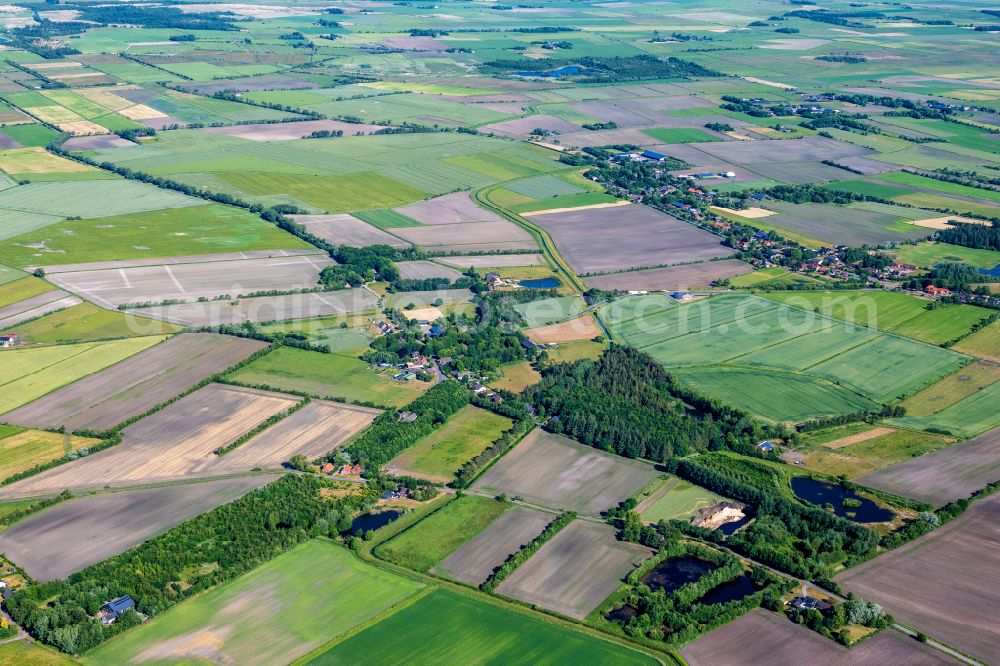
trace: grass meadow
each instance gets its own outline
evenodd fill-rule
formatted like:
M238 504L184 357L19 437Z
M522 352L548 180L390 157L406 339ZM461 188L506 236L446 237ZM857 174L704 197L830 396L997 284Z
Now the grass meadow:
M99 440L37 430L27 430L0 425L0 480L40 464L62 457L65 453L98 443Z
M717 494L676 477L670 477L636 508L644 521L656 523L662 520L683 519L691 516L699 509L713 505L724 499Z
M136 316L134 313L105 310L87 302L79 304L12 327L11 331L16 331L24 341L33 344L79 342L175 333L182 328L173 324Z

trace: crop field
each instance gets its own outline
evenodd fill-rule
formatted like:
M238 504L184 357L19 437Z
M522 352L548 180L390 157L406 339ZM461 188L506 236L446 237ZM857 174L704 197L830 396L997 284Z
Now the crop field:
M997 362L1000 362L1000 322L995 322L959 342L954 348L962 352Z
M931 416L986 388L1000 380L1000 366L985 360L979 360L910 397L901 405L906 408L908 416Z
M586 309L586 304L581 297L575 295L542 299L514 305L514 309L524 318L525 326L532 327L544 326L567 319L576 315Z
M3 415L4 420L14 424L32 427L65 427L69 430L88 429L100 431L146 411L175 396L213 374L220 372L266 346L260 341L206 333L193 333L176 336L152 348L145 349L161 341L162 337L135 338L114 342L64 346L33 350L0 352L6 354L40 354L23 360L34 370L43 364L43 369L23 380L31 385L37 382L36 375L49 375L50 379L43 391L26 398L22 405L38 395L49 394ZM54 355L69 365L59 377L59 366L44 366L43 354ZM93 365L79 362L89 360L64 351L74 349L78 355L90 349L102 349ZM25 375L25 368L11 367L16 376ZM9 388L21 382L11 382Z
M703 130L695 128L656 128L652 129L645 129L644 132L660 143L667 144L704 142L719 141L718 137Z
M384 244L396 247L408 247L410 244L376 227L348 214L337 215L298 215L292 216L293 220L304 227L308 232L330 243L358 247L363 247L376 244Z
M451 591L438 589L361 632L339 643L307 662L314 666L330 666L362 663L412 663L425 664L458 663L474 665L497 664L548 666L575 662L593 664L630 666L635 665L652 666L659 661L650 656L623 646L608 642L595 635L582 633L561 625ZM418 656L414 654L414 645L422 646ZM536 649L526 651L528 644Z
M605 321L614 337L645 351L669 368L679 368L678 376L701 390L771 420L798 420L813 415L826 415L870 409L875 402L887 402L915 392L970 362L968 356L911 340L836 321L814 311L771 304L761 298L726 295L675 307L633 314L626 310L604 312Z
M435 567L431 569L432 573L474 586L481 584L513 553L539 535L546 526L556 517L552 514L521 506L515 506L504 513L475 537L466 542Z
M485 449L513 424L510 419L471 405L467 405L450 417L444 425L395 457L385 466L388 472L401 476L412 476L442 482L450 481L462 465Z
M50 280L69 291L79 294L98 304L113 308L123 304L157 304L165 300L195 301L199 298L213 298L223 295L238 296L262 291L307 289L318 287L320 270L335 263L325 255L309 254L310 250L273 250L254 253L241 253L179 257L160 260L66 264L57 271L48 270Z
M495 222L504 220L498 214L480 207L476 204L467 192L456 192L449 194L429 199L403 207L395 209L395 212L424 225L434 225L457 224L473 222ZM556 178L553 176L541 176L537 178Z
M914 245L900 245L892 251L898 262L929 268L941 263L952 262L966 263L983 268L991 269L1000 264L1000 252L984 249L969 248L937 242L927 242Z
M991 202L989 191L973 190L975 192L983 192L976 200L958 195L950 195L936 185L939 181L929 180L935 184L934 189L907 184L899 184L883 179L886 173L864 179L843 181L829 184L834 189L878 197L902 204L933 209L946 209L961 214L972 214L995 218L998 214L998 207ZM942 183L946 189L952 183Z
M856 479L861 476L900 462L920 457L947 447L953 444L953 439L934 434L882 427L832 440L824 444L811 444L784 455L785 461L800 462L806 468L833 476L843 475L850 479ZM834 434L842 429L833 429Z
M1000 412L995 408L1000 397L1000 383L994 383L931 415L925 416L906 416L897 418L893 422L907 428L928 429L934 431L948 433L962 437L971 437L992 428L1000 426Z
M278 296L265 296L156 306L128 309L129 314L145 316L187 326L216 326L222 324L237 324L245 322L272 322L316 318L372 310L376 307L378 299L372 292L361 288L323 292L316 292Z
M731 255L732 250L721 245L719 237L696 228L674 217L645 206L632 205L617 207L610 211L598 208L583 209L578 211L535 213L531 218L532 222L549 232L565 258L578 273L613 272L635 267L711 259ZM614 225L607 224L613 219Z
M434 225L394 228L392 233L410 243L430 251L465 252L474 252L504 250L537 250L537 244L529 232L507 220Z
M858 482L864 485L939 506L955 500L967 498L974 492L995 481L1000 473L1000 427L969 441L954 445L943 450L893 465L859 478Z
M644 521L655 523L661 520L683 519L691 516L699 509L711 506L724 499L721 496L676 477L669 477L664 484L657 489L637 506L636 510Z
M405 279L424 279L438 277L454 280L461 277L461 272L456 269L449 267L430 261L417 260L419 261L409 261L397 262L396 265L400 272L400 276Z
M333 120L316 120L291 123L284 123L265 125L234 125L218 127L203 128L205 132L255 141L284 141L304 138L314 131L342 131L345 135L370 134L377 130L382 129L382 126L362 123L349 123Z
M245 211L215 204L200 206L175 208L116 216L93 218L60 222L0 242L0 261L17 267L167 257L178 255L202 254L281 249L312 249L310 245Z
M329 543L315 540L303 543L252 571L205 594L189 600L156 617L153 621L109 641L83 658L85 664L127 663L151 660L161 664L177 664L203 660L236 663L285 663L318 648L334 638L368 621L418 592L421 584L363 563L346 549ZM261 603L272 609L273 615L260 616Z
M39 294L0 308L0 330L9 328L24 322L42 317L50 313L77 305L82 303L81 299L60 290L54 290Z
M879 603L899 621L912 626L933 626L936 636L948 645L980 660L989 661L996 656L996 647L1000 640L1000 629L989 616L990 610L1000 604L1000 595L995 587L982 585L1000 565L1000 551L993 546L1000 537L1000 497L994 495L974 503L959 517L927 535L834 577L844 588Z
M597 325L592 315L588 314L568 321L533 328L525 330L525 334L533 341L539 343L562 343L578 341L591 340L603 334Z
M85 567L123 552L185 521L238 498L278 478L274 475L257 475L216 481L84 496L65 501L22 520L0 534L0 549L34 578L43 582L67 576Z
M848 206L811 203L799 204L768 201L766 207L778 213L766 219L767 226L822 240L829 244L878 244L890 241L913 240L929 236L931 231L925 228L910 224L901 217Z
M884 631L849 649L805 627L796 625L781 615L762 609L756 609L681 648L681 654L690 666L738 666L748 663L767 663L776 666L794 666L805 661L819 660L832 666L848 666L853 664L904 663L910 666L944 666L953 662L941 653L893 630Z
M276 389L299 391L318 397L372 403L393 407L399 407L409 403L431 386L423 382L402 382L394 380L387 374L377 372L359 359L337 354L326 354L286 347L282 347L239 369L227 378L233 381L248 385L267 385Z
M4 405L3 421L12 423L20 421L21 410L17 408L90 374L100 371L161 342L164 338L160 336L152 336L98 343L89 343L32 349L13 349L0 351L0 385L7 395ZM46 420L38 425L51 425Z
M651 465L613 455L591 448L567 438L536 429L480 477L474 485L474 489L494 494L506 493L511 496L520 496L539 505L576 511L588 515L597 515L643 489L657 474Z
M16 325L16 332L27 344L79 342L151 335L163 335L177 332L179 328L169 323L153 321L133 314L105 310L86 302L68 306L68 302L59 304L60 309L44 316Z
M5 487L0 494L10 497L55 494L66 488L89 489L108 487L128 487L153 482L215 476L236 471L246 472L258 467L278 467L282 461L275 461L276 453L267 449L267 439L260 440L232 461L213 452L218 448L226 446L268 418L292 407L300 400L296 397L244 388L210 384L122 430L122 443L111 448L48 470Z
M696 290L708 288L712 282L751 273L753 268L744 262L736 259L723 259L669 267L604 275L587 278L585 281L589 287L605 290Z
M620 586L626 575L653 553L650 549L636 544L617 540L614 527L582 521L575 521L560 532L497 587L497 593L577 619L583 619Z
M49 152L42 148L31 147L13 149L0 151L0 169L13 177L25 179L30 179L35 175L68 174L86 173L92 178L114 178L97 168L61 157Z
M0 425L0 481L12 475L61 457L70 451L75 451L95 444L100 440L38 430L23 430Z
M428 571L455 550L481 532L514 505L475 495L464 495L447 503L422 520L377 548L375 552L381 558L420 571Z

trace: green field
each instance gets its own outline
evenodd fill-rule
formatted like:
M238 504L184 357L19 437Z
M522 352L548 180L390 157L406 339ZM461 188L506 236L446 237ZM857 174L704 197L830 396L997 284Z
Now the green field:
M137 316L132 313L106 310L85 302L25 323L19 324L9 330L17 332L24 341L31 344L77 342L107 339L167 334L179 331L181 327L169 323Z
M468 404L448 419L444 425L397 456L387 464L387 468L400 470L401 474L427 478L444 482L452 480L460 467L485 449L513 424L510 419Z
M852 479L902 461L939 450L950 445L953 440L934 434L904 430L894 430L884 434L852 444L832 448L817 444L810 444L796 449L799 453L795 459L803 461L805 468L833 476L845 475ZM853 424L818 432L814 437L810 432L810 441L826 439L825 443L873 429L865 423L863 428Z
M378 557L419 571L428 571L464 543L474 537L513 505L508 503L473 495L465 495L446 504L427 517L377 548L375 552Z
M0 285L5 285L11 282L24 278L27 274L17 269L0 264Z
M165 336L150 336L96 343L86 343L27 349L13 349L0 351L0 386L6 395L2 409L7 412L65 385L127 358L163 340Z
M147 623L107 642L84 656L83 664L126 663L151 660L159 664L190 664L206 660L229 663L287 663L361 624L418 592L422 586L418 583L364 563L344 548L324 541L307 541L239 578L176 606Z
M920 429L929 429L934 432L942 432L964 437L972 437L1000 425L1000 410L996 409L1000 401L1000 382L997 382L948 407L933 415L927 416L908 416L890 420L890 422L905 428Z
M655 665L659 660L628 648L608 642L594 635L580 633L566 627L453 592L438 589L375 625L319 654L307 663L317 666L368 664L411 664L415 666L445 664L520 664L535 666L575 663L593 665L602 664L624 666L632 664Z
M427 389L431 384L419 381L405 382L393 380L389 374L376 372L366 363L356 358L338 354L328 354L286 347L282 347L241 368L228 377L235 382L250 385L266 385L278 389L299 391L315 396L370 403L390 407L400 407L410 402Z
M676 477L669 477L662 486L655 490L648 500L644 500L641 505L640 516L644 521L655 523L661 520L684 519L690 517L699 509L711 506L725 499L717 494Z
M311 249L310 245L253 214L237 208L211 204L114 216L64 221L0 242L0 260L12 266L36 266L40 261L46 265L149 258L278 249ZM39 243L45 248L39 259Z
M0 664L8 664L22 666L70 666L77 663L69 657L50 648L45 647L25 639L0 644Z
M929 269L940 263L953 262L961 262L984 268L993 268L1000 264L1000 252L984 249L969 248L942 243L932 242L927 242L914 245L900 245L892 250L897 261Z
M392 209L378 209L376 210L355 211L355 217L371 225L381 229L421 226L419 222L407 216Z
M0 283L0 307L5 307L52 290L55 288L43 280L33 277L28 277L21 273L22 277L6 283ZM16 277L18 273L11 273Z
M789 272L788 270L780 267L771 267L762 269L730 278L728 283L733 287L739 288L778 287L801 285L811 285L824 284L823 280L813 276Z
M515 305L514 309L519 312L525 322L525 326L529 328L546 325L567 319L583 311L587 306L580 296L562 296L560 297L547 298Z
M1000 362L1000 322L995 322L955 345L955 349L964 353Z
M541 377L529 361L523 361L518 363L505 365L501 367L503 374L501 378L490 383L490 386L495 389L501 389L510 391L514 393L519 393L525 388L538 382Z
M666 144L704 142L708 142L721 141L717 137L697 128L656 128L652 129L645 129L643 132L659 142Z
M1000 203L1000 192L973 187L966 186L906 172L891 172L878 175L879 180L889 181L889 182L920 187L926 189L936 190L942 193L988 200L993 202Z
M0 481L14 474L31 468L36 465L54 460L71 451L78 450L83 447L96 444L99 440L36 430L23 430L0 425Z
M536 199L543 199L556 196L577 194L585 192L585 188L573 184L566 180L555 175L543 175L517 181L506 185L506 189Z
M329 346L332 352L355 357L360 356L368 347L371 341L369 330L370 324L368 320L369 314L355 312L350 315L343 315L331 317L322 317L260 325L261 330L272 333L296 333L304 336L313 344ZM346 323L349 328L342 328L341 323Z

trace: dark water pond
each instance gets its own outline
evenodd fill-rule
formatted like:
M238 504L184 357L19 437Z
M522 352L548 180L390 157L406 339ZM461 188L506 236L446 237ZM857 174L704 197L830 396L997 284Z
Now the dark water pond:
M569 65L557 69L546 71L526 71L514 72L514 74L524 77L553 77L557 78L582 73L587 70L583 67L575 65Z
M991 269L980 268L980 272L985 275L988 275L994 277L1000 277L1000 264L998 264Z
M753 516L747 515L737 521L733 521L722 524L718 529L718 531L727 536L734 534L736 530L750 522Z
M402 511L392 510L387 510L365 514L353 519L349 533L355 535L358 531L365 532L378 529L392 522L402 515Z
M688 583L698 580L707 573L717 568L715 564L693 556L666 559L644 576L642 580L650 589L654 591L662 589L669 593Z
M697 603L706 604L720 604L741 599L754 593L758 590L757 586L753 583L749 575L745 574L737 578L723 583L709 590Z
M615 609L605 615L606 619L613 622L615 621L619 622L626 623L632 618L638 615L638 610L632 606L626 605L620 608Z
M518 282L520 286L531 289L550 289L559 287L561 283L558 279L552 277L543 278L526 280L522 280Z
M874 502L858 495L853 491L836 484L828 483L808 477L794 477L791 481L792 490L797 497L811 503L821 506L828 504L833 505L833 511L836 515L858 523L872 523L888 521L895 517L891 511L879 506ZM860 506L846 506L842 503L845 499L860 502Z

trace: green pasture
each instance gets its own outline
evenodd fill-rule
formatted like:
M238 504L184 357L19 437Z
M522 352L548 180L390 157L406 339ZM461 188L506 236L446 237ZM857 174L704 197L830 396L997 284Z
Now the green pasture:
M0 284L0 308L16 303L55 289L52 285L38 278L26 276L25 274L12 273L14 279Z
M24 278L26 274L17 269L0 264L0 285L4 285Z
M584 192L579 194L561 195L532 201L513 204L505 207L514 212L519 213L532 212L562 208L573 208L598 204L614 203L620 201L613 196L600 192Z
M890 419L890 423L913 429L926 429L935 432L943 432L962 437L973 437L987 430L1000 426L1000 410L996 409L1000 401L1000 381L980 390L934 415L906 417Z
M564 195L572 195L581 193L587 190L555 175L543 175L520 180L506 185L506 189L536 199L542 199Z
M655 491L641 510L640 517L647 522L656 523L662 520L684 519L690 517L699 509L711 506L725 499L717 494L676 477L669 477L662 486Z
M422 520L377 548L375 552L379 558L419 571L428 571L464 543L475 536L512 506L508 503L473 495L464 495L447 503Z
M995 322L958 343L955 347L958 351L1000 362L1000 322Z
M891 250L897 261L929 269L940 263L955 262L967 263L982 268L993 268L1000 264L1000 252L986 249L971 248L935 242L925 242L914 245L900 245Z
M198 637L211 642L217 658L233 663L285 663L366 622L418 592L421 584L362 562L347 549L329 542L312 540L299 545L238 578L179 604L150 621L103 644L83 657L83 664L127 663L152 657L159 664L191 664L191 655L185 645ZM268 620L262 623L260 614L266 607Z
M180 327L169 323L137 316L129 312L110 311L98 307L88 302L79 304L12 327L11 332L17 332L24 341L31 344L80 342L153 335L163 335L179 331Z
M266 385L279 390L292 390L323 398L334 398L350 401L364 402L389 407L399 407L409 403L427 389L431 384L418 381L405 382L394 380L386 372L378 372L359 359L339 354L328 354L286 347L282 347L233 372L228 378L237 383L251 385Z
M880 174L878 178L885 181L934 190L947 194L977 198L1000 203L1000 192L962 185L927 177L912 173L900 171Z
M644 129L643 132L659 142L666 144L708 142L720 141L719 138L700 129L694 128L655 128L651 129Z
M514 308L525 321L525 326L529 328L546 325L567 319L583 311L587 307L581 296L562 296L558 297L547 298L515 305Z
M420 223L407 216L392 209L377 209L373 210L355 211L354 216L369 224L380 229L421 226Z
M43 147L47 145L58 136L58 132L44 125L33 123L13 126L7 126L2 129L2 134L9 136L24 147Z
M386 465L389 469L400 469L402 474L417 476L425 476L434 480L451 480L462 465L484 450L513 424L510 419L468 404L449 418L445 424L398 455Z
M808 445L797 449L805 468L832 476L844 475L852 479L902 461L939 450L950 445L952 440L938 435L908 430L893 430L885 434L852 444L835 448L818 445ZM821 433L829 442L856 433L852 430L836 428ZM869 430L873 427L865 424L858 432Z

